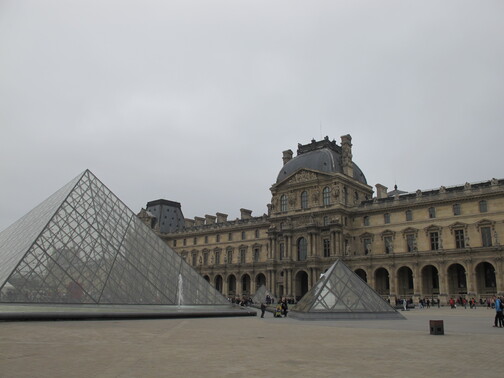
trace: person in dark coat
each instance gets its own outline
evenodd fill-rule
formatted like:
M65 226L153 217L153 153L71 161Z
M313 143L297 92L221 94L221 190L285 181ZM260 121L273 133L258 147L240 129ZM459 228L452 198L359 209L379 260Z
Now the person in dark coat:
M288 310L288 306L287 301L285 298L282 302L281 306L282 308L282 312L285 318L286 317L287 317Z
M261 318L264 318L264 316L266 309L266 305L263 303L261 303Z

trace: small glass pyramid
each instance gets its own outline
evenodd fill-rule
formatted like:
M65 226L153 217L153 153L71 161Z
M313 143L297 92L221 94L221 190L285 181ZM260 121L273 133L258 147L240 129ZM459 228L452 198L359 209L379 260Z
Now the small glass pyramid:
M183 305L229 305L228 301L169 247L88 170L86 170L22 218L0 233L0 303L61 304L136 304Z
M347 319L370 318L403 318L401 314L399 313L355 273L350 270L341 260L337 260L326 272L312 288L301 299L296 305L291 312L293 317L306 318Z
M271 300L270 303L276 303L275 297L267 290L265 285L261 285L257 290L253 297L252 296L252 300L254 304L267 303L266 297L269 296L270 300Z

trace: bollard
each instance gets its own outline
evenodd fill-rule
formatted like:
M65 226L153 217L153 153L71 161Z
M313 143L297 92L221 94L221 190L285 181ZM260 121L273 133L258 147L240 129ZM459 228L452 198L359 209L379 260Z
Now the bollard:
M444 325L443 320L430 320L430 334L433 335L444 335Z

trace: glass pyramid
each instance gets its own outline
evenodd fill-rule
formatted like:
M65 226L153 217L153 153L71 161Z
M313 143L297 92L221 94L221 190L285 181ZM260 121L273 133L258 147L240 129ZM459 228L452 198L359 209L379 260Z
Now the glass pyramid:
M334 314L334 316L328 316L328 318L358 318L362 317L371 318L378 318L380 314L390 315L387 317L394 317L403 318L400 314L365 282L356 274L349 269L341 260L337 260L310 290L301 299L293 309L292 313L319 314Z
M22 218L0 233L0 303L110 304L213 305L230 304L227 300L169 247L88 170L86 170Z
M276 300L274 296L267 290L265 285L261 285L257 290L255 294L252 299L253 303L258 304L262 303L266 303L266 297L268 294L273 301L272 303L276 303Z

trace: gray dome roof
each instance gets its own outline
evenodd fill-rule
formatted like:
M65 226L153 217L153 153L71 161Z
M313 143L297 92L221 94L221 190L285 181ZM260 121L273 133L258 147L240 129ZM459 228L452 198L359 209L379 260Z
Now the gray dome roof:
M335 143L326 143L325 147L305 152L301 152L298 149L298 156L297 156L286 163L279 172L276 183L278 183L297 171L304 168L330 173L343 173L341 153L341 147L336 145ZM353 178L362 183L367 184L366 178L358 166L353 162Z

